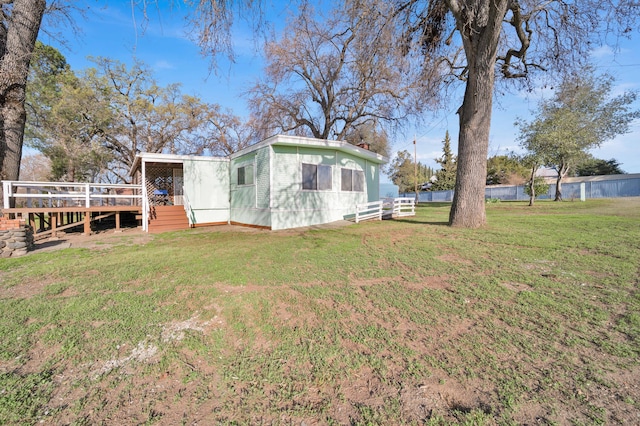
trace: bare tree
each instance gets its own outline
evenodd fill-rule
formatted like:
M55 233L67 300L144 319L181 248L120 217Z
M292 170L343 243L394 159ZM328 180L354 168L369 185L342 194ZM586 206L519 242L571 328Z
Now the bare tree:
M259 127L251 120L246 121L242 119L229 110L222 110L218 104L206 105L202 115L201 129L197 132L198 136L192 140L195 145L193 151L198 154L207 153L214 155L221 155L226 156L245 148L259 140L258 131Z
M20 176L22 180L33 181L47 181L51 179L52 165L51 160L43 154L30 154L32 155L27 155L22 159L21 164Z
M280 40L268 43L265 48L266 65L265 76L250 92L250 103L256 116L269 125L268 133L287 132L323 139L343 140L359 126L367 124L394 126L406 122L409 117L414 117L428 106L423 83L419 77L419 69L409 56L402 56L395 47L392 27L386 24L385 9L372 8L364 3L332 10L326 18L306 5L289 23Z
M394 16L398 33L403 35L405 51L419 51L424 55L426 68L440 70L440 82L447 82L448 77L455 76L464 82L465 90L462 104L458 110L460 125L458 148L458 164L455 195L450 215L450 225L473 228L485 225L484 186L496 72L505 79L522 78L529 81L535 71L563 72L568 69L582 66L588 59L588 52L595 43L601 43L604 35L629 35L640 14L640 5L637 1L617 0L485 0L393 0ZM357 4L363 0L352 0Z

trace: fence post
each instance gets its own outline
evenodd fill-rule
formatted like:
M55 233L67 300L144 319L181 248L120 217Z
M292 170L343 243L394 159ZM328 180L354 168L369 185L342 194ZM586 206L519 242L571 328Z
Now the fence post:
M87 183L85 185L85 207L88 208L90 207L90 185L91 184Z
M6 209L8 209L10 205L10 201L11 183L10 181L3 181L3 196L4 200L3 201L5 210Z

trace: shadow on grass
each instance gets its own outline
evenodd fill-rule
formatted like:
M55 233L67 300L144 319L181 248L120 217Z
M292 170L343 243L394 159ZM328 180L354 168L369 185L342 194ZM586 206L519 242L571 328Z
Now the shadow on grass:
M397 222L415 225L424 225L445 226L449 226L449 222L447 221L434 221L422 220L418 220L402 219L396 218L391 220L395 221L393 222Z

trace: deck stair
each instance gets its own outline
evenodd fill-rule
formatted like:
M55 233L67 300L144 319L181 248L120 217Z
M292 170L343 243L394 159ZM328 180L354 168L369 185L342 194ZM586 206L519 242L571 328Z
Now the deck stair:
M171 205L169 206L152 206L150 209L148 229L149 233L159 233L163 232L188 229L189 227L189 222L183 205Z

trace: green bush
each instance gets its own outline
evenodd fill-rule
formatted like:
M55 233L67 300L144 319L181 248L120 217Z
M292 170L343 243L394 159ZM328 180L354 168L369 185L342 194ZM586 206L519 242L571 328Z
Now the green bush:
M549 184L546 183L543 178L539 177L534 177L534 190L536 198L540 196L548 193L549 189ZM531 184L530 186L531 181L528 181L525 185L524 191L527 195L531 196Z

